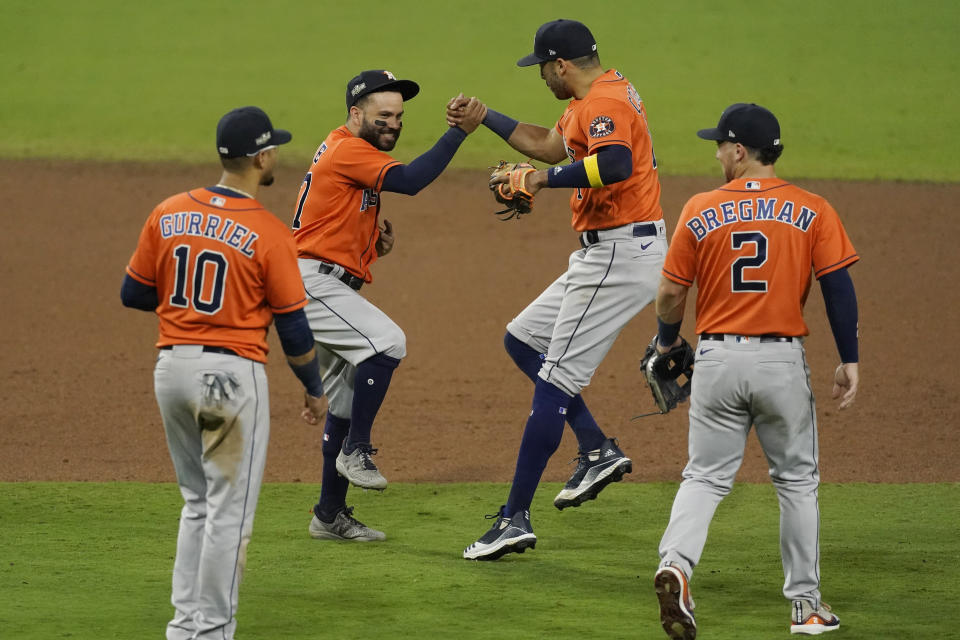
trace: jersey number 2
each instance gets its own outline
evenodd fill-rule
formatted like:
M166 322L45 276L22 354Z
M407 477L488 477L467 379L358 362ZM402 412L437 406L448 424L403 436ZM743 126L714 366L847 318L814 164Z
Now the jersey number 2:
M758 268L767 261L767 249L768 239L760 232L733 232L731 236L731 245L733 250L738 250L747 244L752 244L756 247L753 255L745 255L736 259L731 266L732 292L767 292L767 280L745 280L743 272L745 268Z
M173 307L188 308L191 304L197 312L207 315L213 315L222 309L225 278L228 267L227 260L221 253L209 250L201 251L191 265L189 245L180 245L175 248L176 269L174 291L169 300ZM187 282L192 280L192 296L188 299L186 295Z

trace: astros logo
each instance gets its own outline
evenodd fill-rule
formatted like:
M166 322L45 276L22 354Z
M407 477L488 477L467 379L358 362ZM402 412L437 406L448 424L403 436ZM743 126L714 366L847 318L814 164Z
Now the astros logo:
M615 128L613 121L610 117L604 116L599 116L591 122L589 129L589 133L591 137L597 138L606 136L612 133Z

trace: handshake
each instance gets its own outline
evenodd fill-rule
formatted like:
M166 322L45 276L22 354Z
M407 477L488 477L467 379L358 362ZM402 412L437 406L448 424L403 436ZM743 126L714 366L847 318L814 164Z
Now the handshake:
M448 125L452 127L458 126L468 134L473 133L487 115L487 107L475 97L466 98L462 93L450 99L446 106L446 120Z

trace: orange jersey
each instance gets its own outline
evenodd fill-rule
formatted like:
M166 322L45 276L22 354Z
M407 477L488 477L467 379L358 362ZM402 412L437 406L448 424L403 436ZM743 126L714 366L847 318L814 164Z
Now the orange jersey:
M801 314L811 282L811 271L816 278L854 263L859 259L834 209L825 199L778 178L737 179L716 190L699 194L689 200L682 212L669 247L662 274L673 281L690 287L697 280L696 333L803 336L809 332Z
M225 347L248 359L266 363L268 348L265 335L275 313L287 313L305 307L306 299L297 263L294 241L287 226L254 199L224 195L219 191L201 188L170 197L155 208L143 227L137 247L126 269L131 278L157 289L160 336L156 347L180 344L197 344Z
M660 187L655 156L643 103L634 87L618 71L610 70L594 81L588 93L583 99L571 101L555 127L563 137L567 154L572 162L580 161L604 146L615 144L630 148L633 158L633 173L626 180L598 188L577 188L571 197L572 225L575 231L612 228L635 222L660 220L663 216L660 204Z
M354 136L344 125L330 133L317 150L310 168L304 179L297 201L293 226L299 257L318 259L338 264L367 282L372 280L369 267L377 258L375 247L379 234L377 221L380 207L379 194L387 170L401 163L361 138Z

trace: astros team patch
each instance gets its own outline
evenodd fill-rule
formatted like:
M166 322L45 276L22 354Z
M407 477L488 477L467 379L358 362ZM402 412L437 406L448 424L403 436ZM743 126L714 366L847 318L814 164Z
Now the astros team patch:
M591 123L589 127L589 136L596 138L600 138L609 135L614 131L615 127L613 120L610 117L601 115L595 118Z

